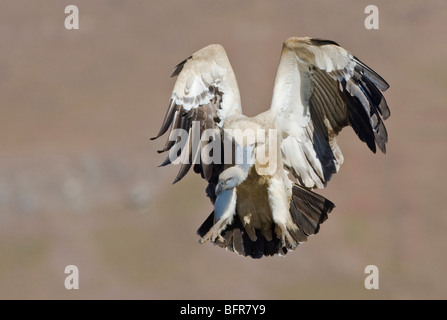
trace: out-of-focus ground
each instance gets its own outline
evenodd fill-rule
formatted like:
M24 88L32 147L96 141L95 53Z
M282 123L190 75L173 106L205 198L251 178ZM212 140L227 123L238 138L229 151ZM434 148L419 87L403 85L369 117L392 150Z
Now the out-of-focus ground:
M446 1L374 1L379 9L379 30L366 30L364 25L366 1L80 1L23 1L2 0L0 9L0 299L394 299L447 299L447 215L445 203L447 117L447 44L445 40L447 9ZM318 235L287 256L252 260L207 244L199 245L195 231L213 209L204 195L205 182L193 173L175 185L170 185L179 168L157 168L165 157L156 153L166 138L153 142L148 139L157 133L166 109L174 81L168 77L176 64L208 43L221 43L226 49L239 83L245 114L254 115L268 108L282 42L288 37L305 35L335 40L381 74L392 85L386 95L392 114L386 123L390 139L387 154L372 154L350 129L343 130L339 140L346 160L341 170L321 193L337 205ZM80 30L64 29L64 7L69 4L76 4L80 11ZM68 291L64 288L65 265L78 265L81 289ZM366 265L376 265L379 269L379 290L365 290Z

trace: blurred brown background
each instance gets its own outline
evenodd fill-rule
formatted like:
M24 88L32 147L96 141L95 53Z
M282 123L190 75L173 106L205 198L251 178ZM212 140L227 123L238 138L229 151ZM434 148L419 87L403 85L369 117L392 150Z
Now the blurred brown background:
M447 113L446 109L447 57L447 5L445 1L284 1L80 1L22 1L2 0L0 9L0 299L386 299L447 299L447 219L445 201ZM157 133L166 109L174 81L168 77L176 64L207 44L220 42L226 49L239 83L245 114L254 115L268 108L282 42L288 37L305 35L335 40L381 74L392 85L386 95L392 115L386 123L390 138L387 155L373 154L357 138L350 128L341 133L340 142L346 162L322 193L337 205L319 234L287 256L255 260L238 256L209 244L199 245L195 231L213 209L204 192L206 183L193 173L175 185L170 185L179 168L156 168L165 159L155 151L164 145L164 138L153 142L148 139ZM68 291L64 288L65 265L78 265L80 274L80 289ZM66 30L64 9L67 4L77 5L80 12L80 30ZM365 290L365 267L371 264L378 266L380 273L380 290ZM365 7L368 3L378 5L380 30L365 30Z

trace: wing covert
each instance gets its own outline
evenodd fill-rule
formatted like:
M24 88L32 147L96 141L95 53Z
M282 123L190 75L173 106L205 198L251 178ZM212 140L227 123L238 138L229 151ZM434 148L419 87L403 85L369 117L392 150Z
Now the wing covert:
M177 77L167 111L158 134L152 140L157 138L169 131L169 137L164 146L159 152L169 151L169 155L161 165L161 167L180 160L181 165L174 183L182 179L193 165L196 172L201 173L202 177L208 181L222 171L219 165L202 160L200 149L203 145L213 139L222 135L222 128L227 118L233 115L241 114L241 107L239 91L236 79L225 51L221 45L213 44L198 51L175 67L171 77ZM214 130L214 138L210 136L208 141L201 141L202 133L208 129Z
M324 188L332 175L338 171L343 161L343 156L336 141L337 134L346 126L351 126L361 141L365 142L371 151L375 153L377 147L385 154L388 137L383 121L390 116L389 108L381 92L386 90L389 86L385 80L360 60L334 42L327 40L294 37L287 39L284 43L276 78L271 108L277 115L277 126L281 132L281 150L285 167L295 176L301 185L310 188Z

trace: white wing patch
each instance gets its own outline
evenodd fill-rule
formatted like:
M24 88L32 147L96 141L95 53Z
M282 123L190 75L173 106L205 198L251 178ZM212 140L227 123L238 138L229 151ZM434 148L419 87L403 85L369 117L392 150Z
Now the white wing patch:
M300 185L310 188L324 188L332 175L338 171L343 161L343 156L336 141L336 137L343 127L350 125L362 141L364 141L372 151L376 153L376 144L384 153L387 134L381 118L386 119L389 115L389 110L379 89L385 91L389 85L377 74L347 51L331 41L307 38L292 37L285 41L277 73L271 107L277 118L277 127L280 131L282 153L284 165L297 179Z
M199 138L206 129L213 129L221 132L227 118L233 116L241 114L241 107L239 91L235 77L224 48L220 45L212 44L198 51L176 66L171 76L178 76L171 97L170 104L158 135L152 139L158 138L170 129L169 135L177 129L184 129L188 134L188 144L192 141L191 137L193 124L199 122ZM194 160L194 170L201 173L207 181L221 169L216 169L214 164L201 161L199 165ZM180 181L189 170L196 154L202 154L190 149L184 156L186 161L182 162L179 172L174 182ZM172 140L168 140L161 152L169 151L176 142ZM169 156L162 164L162 166L173 163Z

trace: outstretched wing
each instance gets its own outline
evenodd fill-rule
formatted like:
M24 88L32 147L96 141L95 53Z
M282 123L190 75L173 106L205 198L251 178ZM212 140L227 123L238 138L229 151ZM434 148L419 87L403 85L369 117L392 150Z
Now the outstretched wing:
M387 132L382 121L389 117L390 111L382 94L389 86L387 82L370 68L335 42L317 39L292 37L285 41L275 81L271 110L276 116L281 144L282 159L285 167L295 176L300 184L308 188L323 188L343 162L343 156L336 141L337 134L346 126L351 126L361 140L375 153L377 147L384 153L386 152Z
M169 151L169 155L161 166L165 166L175 161L182 163L174 183L182 179L193 165L195 171L208 181L214 176L218 175L216 164L201 158L201 146L204 142L200 140L203 132L208 129L214 130L217 137L221 135L224 122L229 116L241 114L240 95L236 79L225 51L221 45L214 44L201 49L175 67L171 77L178 76L171 96L170 103L158 135L152 139L158 138L169 130L169 137L164 147L159 152Z

